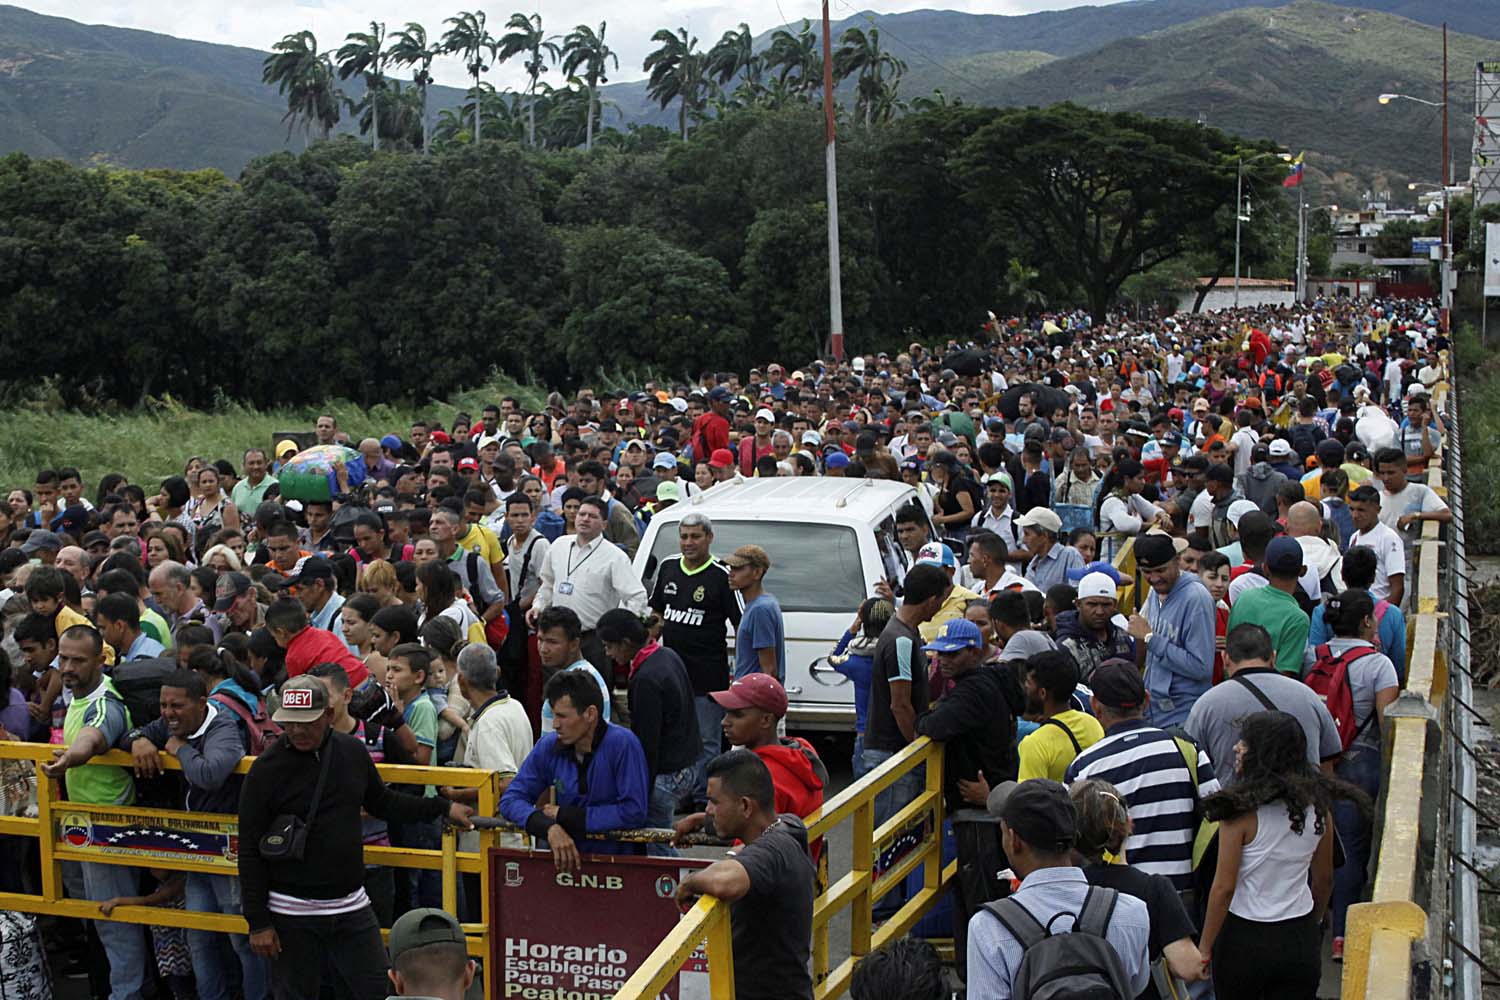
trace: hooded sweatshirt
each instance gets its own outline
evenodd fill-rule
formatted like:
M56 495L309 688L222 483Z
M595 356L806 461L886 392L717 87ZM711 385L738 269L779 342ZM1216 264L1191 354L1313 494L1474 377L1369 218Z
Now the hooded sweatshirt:
M1338 546L1319 536L1297 536L1296 540L1303 550L1304 565L1312 578L1318 581L1321 596L1326 596L1340 588L1342 581L1342 558ZM1334 589L1328 589L1331 583Z
M791 813L802 818L821 807L828 774L811 744L801 737L783 737L778 743L753 748L770 770L775 792L775 813Z
M1183 571L1165 599L1153 589L1146 601L1144 615L1151 625L1153 636L1147 646L1145 684L1149 694L1148 721L1159 729L1184 724L1193 703L1211 686L1215 650L1216 612L1214 600L1198 576Z
M1278 471L1267 462L1258 462L1253 464L1240 481L1239 487L1245 498L1257 504L1263 513L1274 519L1279 515L1276 500L1279 487L1288 481L1286 475Z

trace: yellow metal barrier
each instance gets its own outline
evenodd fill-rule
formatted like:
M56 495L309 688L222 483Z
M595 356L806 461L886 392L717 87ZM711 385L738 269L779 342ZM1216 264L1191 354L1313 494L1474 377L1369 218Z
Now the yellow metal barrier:
M852 870L832 884L814 900L812 956L816 1000L840 996L846 991L856 963L868 953L905 934L935 904L956 872L956 863L942 866L943 784L943 746L922 736L807 817L809 841L828 837L839 824L852 823ZM704 897L615 994L617 1000L655 1000L693 951L706 941L713 1000L733 1000L732 947L729 926L729 904ZM877 795L909 772L925 765L924 791L880 827L874 828L874 803ZM873 928L872 907L920 866L924 873L924 886L878 929ZM876 865L885 846L914 824L920 824L924 838L894 866L877 874ZM829 922L844 909L851 910L849 958L830 969Z
M1433 709L1447 693L1447 669L1439 640L1441 591L1439 523L1426 521L1414 553L1416 567L1409 567L1407 580L1416 584L1408 605L1416 611L1409 624L1410 639L1406 683L1401 696L1388 711L1383 743L1389 759L1382 787L1384 799L1371 901L1350 906L1347 918L1341 997L1345 1000L1406 1000L1413 994L1412 945L1428 935L1428 915L1418 900L1423 822L1432 818L1424 798L1429 730L1437 716ZM1426 481L1435 489L1442 489L1442 468L1433 465Z
M249 930L242 916L142 906L121 906L105 919L94 901L65 898L60 868L64 860L233 875L237 869L232 858L172 859L118 855L69 845L58 836L67 817L135 815L158 824L217 824L227 831L237 830L237 816L76 803L60 798L56 782L37 772L37 817L0 817L0 834L37 838L40 846L41 893L0 893L0 909L79 918L100 919L244 934ZM382 847L365 847L366 863L400 869L429 869L443 872L443 906L457 913L457 877L460 872L479 874L481 887L480 924L464 924L470 956L488 957L488 930L491 924L489 874L485 861L489 848L497 846L496 830L479 830L479 852L458 852L455 830L446 829L441 850ZM478 788L477 813L483 816L496 815L499 797L495 772L472 769L377 764L377 769L388 783ZM48 744L0 742L0 760L49 762L58 748ZM84 766L133 767L132 755L118 750L95 757ZM175 756L160 754L163 770L182 770ZM245 757L236 768L236 773L247 773L255 758Z

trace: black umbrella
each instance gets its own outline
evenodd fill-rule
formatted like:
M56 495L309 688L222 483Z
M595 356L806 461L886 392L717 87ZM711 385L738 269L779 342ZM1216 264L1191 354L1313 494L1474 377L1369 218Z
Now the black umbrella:
M1000 397L998 403L1000 411L1005 418L1012 420L1019 416L1018 399L1024 394L1029 394L1033 400L1035 413L1048 418L1058 408L1068 409L1070 402L1068 394L1062 390L1047 385L1036 383L1021 383L1010 387Z

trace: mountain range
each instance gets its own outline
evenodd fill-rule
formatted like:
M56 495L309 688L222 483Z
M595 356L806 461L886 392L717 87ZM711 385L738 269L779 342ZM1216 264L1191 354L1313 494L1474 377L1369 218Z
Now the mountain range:
M1303 0L1131 0L1123 3L1013 16L922 10L896 14L859 13L833 24L835 36L849 26L879 26L883 44L908 64L900 95L907 100L939 90L950 99L997 105L1049 104L1067 99L1091 107L1184 117L1308 153L1308 172L1344 198L1362 188L1391 189L1411 179L1436 181L1441 147L1437 109L1404 100L1380 106L1376 95L1391 91L1441 101L1441 23L1448 22L1452 145L1456 177L1465 177L1472 123L1473 65L1480 58L1500 58L1500 0L1347 0L1339 5ZM87 25L0 4L0 151L137 167L216 168L234 176L253 157L305 141L283 125L284 101L259 79L264 52L127 29ZM608 124L675 122L675 106L664 110L647 98L643 80L604 87ZM460 104L461 90L433 87L432 109Z

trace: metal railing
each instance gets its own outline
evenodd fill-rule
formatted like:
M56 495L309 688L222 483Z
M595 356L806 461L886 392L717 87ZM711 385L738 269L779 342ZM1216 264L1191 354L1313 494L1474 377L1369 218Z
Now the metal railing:
M88 804L68 801L59 795L55 782L36 771L36 817L0 816L0 834L37 839L40 859L40 893L0 892L0 909L52 915L245 934L249 931L243 916L150 906L119 906L105 919L97 902L65 897L61 867L65 860L230 875L238 874L234 848L237 841L238 816L231 814L211 814L141 807ZM437 870L442 873L442 907L456 915L459 873L477 873L481 884L480 923L463 925L471 957L488 957L491 916L490 877L486 857L499 835L495 829L479 828L477 852L458 851L456 830L445 827L442 850L364 846L364 863L399 869ZM156 828L211 829L226 838L224 854L210 857L163 857L114 852L87 843L72 845L64 835L67 825L103 817L133 819ZM475 769L376 764L387 784L440 785L478 789L477 814L493 817L499 800L496 772ZM51 761L58 747L49 744L0 742L0 760L42 763ZM122 750L96 756L81 767L114 766L133 769L133 757ZM159 754L163 770L182 770L173 755ZM256 758L244 757L234 773L246 773Z
M943 746L922 736L827 802L807 818L809 842L827 838L839 824L852 824L852 869L815 898L813 912L812 970L817 1000L840 996L846 991L855 966L868 953L905 934L932 908L956 874L957 862L942 865L943 791ZM706 942L713 1000L733 1000L732 950L727 903L704 896L615 994L616 1000L652 1000L662 994L689 956ZM925 765L924 790L877 829L874 825L875 797L910 772ZM923 886L877 929L873 925L873 905L920 867L923 872ZM836 966L830 968L829 923L843 910L850 910L850 955Z

